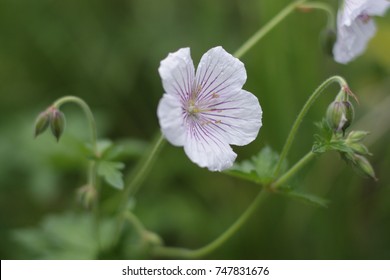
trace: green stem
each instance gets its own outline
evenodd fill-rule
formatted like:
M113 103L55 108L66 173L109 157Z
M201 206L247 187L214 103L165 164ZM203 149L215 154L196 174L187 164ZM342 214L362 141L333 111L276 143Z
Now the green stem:
M294 2L287 6L282 10L264 26L260 29L241 46L233 55L238 58L242 57L246 52L250 49L261 39L278 24L288 15L298 6L304 3L307 0L300 0Z
M53 103L53 106L58 108L64 104L65 103L72 102L80 106L84 112L89 124L90 130L90 135L92 147L96 157L97 155L98 157L97 144L97 133L96 124L91 110L86 102L80 98L75 96L66 96L59 99Z
M303 4L299 7L301 8L316 9L321 10L326 12L328 17L327 25L327 29L328 28L332 30L335 30L335 22L336 24L335 16L333 10L330 6L329 4L321 2L309 2L311 3Z
M159 153L165 142L163 135L159 134L151 145L149 152L144 155L132 171L129 176L127 181L129 181L125 188L124 192L122 196L122 200L119 205L118 217L117 222L115 236L113 243L114 247L118 243L120 236L121 229L124 221L124 213L126 213L126 208L130 197L134 195L138 190L140 186L149 172Z
M80 98L75 96L65 96L55 101L52 106L58 108L59 108L64 104L70 102L74 103L81 107L87 119L89 125L90 131L90 139L94 155L97 159L99 157L97 145L97 132L96 123L91 110L86 102ZM93 203L93 209L95 224L95 230L97 243L99 249L101 244L100 241L100 219L98 198L97 183L97 163L95 159L90 161L88 171L88 185L95 189L97 195Z
M239 219L217 238L213 241L207 245L198 249L194 250L182 248L168 247L160 246L152 249L152 254L157 257L180 258L192 259L199 258L210 253L219 247L235 234L249 219L254 213L266 196L264 196L268 193L264 191L260 191L256 198L246 210L239 218Z
M124 209L130 196L133 196L138 190L140 186L149 172L159 153L165 142L164 136L161 134L159 134L151 145L149 152L144 155L136 166L131 173L128 180L129 182L125 188L122 202L121 207L122 211Z
M311 151L310 151L303 157L292 167L284 174L275 181L275 182L271 184L270 189L270 190L274 191L278 189L277 188L281 186L292 177L305 165L310 161L317 155Z
M123 218L127 220L133 226L137 233L140 237L143 237L144 233L146 230L144 226L140 221L132 212L127 211L123 214Z
M298 129L301 123L309 109L326 87L335 82L339 83L341 89L348 88L346 81L342 77L338 76L333 76L322 83L313 93L309 98L301 110L294 123L287 138L283 148L274 173L273 175L275 179L278 176L282 165L290 149L293 142Z

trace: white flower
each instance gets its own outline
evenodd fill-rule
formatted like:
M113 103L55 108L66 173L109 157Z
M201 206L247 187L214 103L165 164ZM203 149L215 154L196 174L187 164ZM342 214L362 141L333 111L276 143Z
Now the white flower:
M170 53L160 64L159 71L165 92L159 104L157 112L162 132L166 139L175 146L184 146L185 152L190 159L201 167L206 167L212 171L221 171L231 167L237 155L233 151L229 144L238 145L245 145L251 142L256 138L262 123L262 111L258 99L252 94L242 89L246 79L246 71L242 62L228 53L221 47L216 47L211 49L203 55L196 72L191 57L189 48L183 48L174 53Z
M385 0L344 0L344 6L338 11L337 20L337 40L333 49L334 58L337 62L345 64L349 62L364 52L370 39L374 36L376 29L372 16L383 16L388 8L390 7L390 2Z

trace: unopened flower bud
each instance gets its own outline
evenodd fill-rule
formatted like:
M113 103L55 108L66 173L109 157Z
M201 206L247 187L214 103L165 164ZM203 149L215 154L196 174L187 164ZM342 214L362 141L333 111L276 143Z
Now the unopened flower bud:
M328 123L335 133L336 132L341 132L345 133L345 130L349 127L353 120L354 116L354 110L352 104L348 101L333 101L329 106L327 110L326 116L327 120Z
M336 41L336 32L332 29L326 28L328 29L323 30L320 35L320 41L322 49L325 54L330 56L333 57L333 47Z
M370 155L370 153L367 148L366 146L361 143L350 143L352 144L348 144L348 148L349 147L356 153L362 155Z
M66 122L64 114L56 108L53 107L51 110L50 117L50 127L53 135L56 137L56 138L58 142L65 128L65 124Z
M356 143L361 141L370 133L366 131L351 131L348 135L347 139L345 140L349 143Z
M35 135L33 136L37 137L37 136L42 133L48 128L50 120L50 116L47 110L39 114L35 122Z
M377 179L373 168L368 160L363 156L355 154L353 160L354 158L354 165L359 172L366 176L368 176L375 180L376 181Z

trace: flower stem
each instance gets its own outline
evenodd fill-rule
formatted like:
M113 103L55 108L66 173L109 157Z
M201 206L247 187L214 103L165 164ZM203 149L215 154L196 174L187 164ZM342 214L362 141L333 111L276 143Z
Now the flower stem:
M266 196L267 192L260 190L260 191L256 198L246 210L238 219L234 224L233 224L224 232L217 238L209 244L198 249L193 250L184 248L169 247L159 246L152 249L152 254L157 257L180 258L192 259L199 258L210 253L219 247L235 234L249 219L254 213Z
M282 10L273 18L265 25L260 29L241 46L234 54L235 57L238 58L242 57L245 53L249 50L261 39L278 24L298 6L304 3L307 0L300 0L294 2L287 6Z
M86 117L87 118L90 129L90 135L92 147L96 157L97 155L97 133L96 124L91 110L86 102L80 98L75 96L66 96L59 99L53 103L53 106L58 108L64 104L65 103L72 102L80 106L84 112Z
M146 177L149 172L159 153L165 142L165 140L162 134L159 134L151 145L149 152L144 154L144 155L132 171L129 176L128 183L125 188L121 201L119 205L117 222L115 236L113 243L114 247L118 243L122 226L127 213L126 208L128 204L129 198L135 194Z
M65 96L55 101L52 106L58 108L64 104L71 102L76 104L81 107L87 119L89 125L90 131L90 139L94 155L97 159L99 157L98 153L97 142L97 134L96 123L91 110L87 103L79 97L73 96ZM97 194L97 164L96 160L91 160L89 164L88 173L88 185L95 189ZM96 197L93 203L93 210L95 223L96 241L97 239L98 248L100 248L100 219L99 208L98 197Z
M125 188L121 208L124 209L130 196L133 196L138 190L140 186L149 172L159 153L165 142L165 140L162 134L159 134L155 139L150 148L148 153L145 153L130 175L128 180L129 182Z
M275 182L271 184L269 189L273 191L277 190L277 188L281 186L293 176L305 165L317 155L311 151L310 151L303 157L292 167L284 174L275 181Z
M335 16L333 10L330 6L329 4L321 2L311 2L309 3L300 5L299 9L300 8L305 9L315 9L322 10L326 12L328 17L327 26L327 28L334 30L335 28Z
M298 129L301 123L309 109L326 87L335 82L339 83L341 88L347 88L347 83L342 77L338 76L333 76L325 81L314 91L305 104L301 110L294 123L287 138L283 148L275 170L273 175L276 179L279 174L282 164L286 157L290 149L293 142Z

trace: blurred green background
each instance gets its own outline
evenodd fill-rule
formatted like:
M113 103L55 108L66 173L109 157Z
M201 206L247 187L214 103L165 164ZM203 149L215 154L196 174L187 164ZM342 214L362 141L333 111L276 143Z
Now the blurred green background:
M119 249L103 254L96 252L88 213L77 200L77 189L85 183L87 159L80 151L83 141L88 139L86 122L76 105L64 105L63 110L67 117L66 133L58 144L48 133L33 140L33 124L37 114L62 95L75 95L84 99L91 107L97 120L99 137L120 141L130 138L139 140L138 150L123 157L129 169L133 165L145 142L149 142L159 129L156 108L163 91L157 69L161 60L170 52L189 45L195 64L209 48L220 45L232 53L249 37L291 1L284 0L201 0L195 1L173 0L86 0L82 1L24 0L2 0L0 7L0 258L5 259L23 259L142 258L130 227L126 233ZM355 105L356 119L353 128L372 131L366 142L373 154L370 159L377 173L378 182L359 177L334 153L325 154L301 171L294 182L300 189L329 199L331 203L327 209L318 208L279 196L270 196L246 225L222 247L206 257L222 259L390 259L390 150L389 146L390 110L390 15L376 19L378 31L364 55L346 66L337 64L321 50L319 35L326 23L326 15L319 10L310 13L294 12L240 60L245 62L248 78L244 88L258 96L264 112L263 126L257 139L247 147L235 147L239 161L249 158L266 145L280 152L293 120L312 91L325 79L336 74L345 77L354 93L359 97L360 105ZM159 234L168 245L198 248L214 239L236 220L257 193L258 186L218 173L212 173L191 163L182 150L167 144L137 196L134 211L149 229ZM293 163L310 150L315 130L314 122L319 121L338 90L336 85L327 90L310 111L300 129L288 161ZM103 186L103 209L108 216L114 212L119 191ZM336 10L337 1L329 1Z

